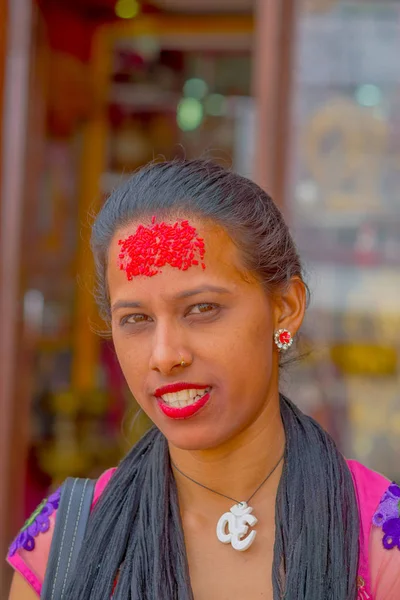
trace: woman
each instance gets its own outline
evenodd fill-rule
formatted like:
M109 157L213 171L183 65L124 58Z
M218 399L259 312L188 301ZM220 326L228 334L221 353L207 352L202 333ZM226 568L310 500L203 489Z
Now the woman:
M207 161L176 161L148 165L108 198L93 227L92 244L99 280L97 297L103 316L109 321L118 358L131 392L155 425L113 471L105 473L99 480L79 563L64 598L68 600L157 600L208 600L239 599L336 600L361 599L388 600L400 597L399 487L357 463L345 461L326 432L279 393L279 362L301 326L307 297L299 256L278 208L256 184ZM57 504L52 498L48 532L37 534L28 550L18 537L10 551L9 562L16 570L10 600L29 600L39 596L47 561Z

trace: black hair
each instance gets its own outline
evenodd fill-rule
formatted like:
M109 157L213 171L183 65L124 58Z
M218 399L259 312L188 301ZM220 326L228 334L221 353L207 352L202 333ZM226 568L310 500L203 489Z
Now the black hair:
M114 600L193 600L176 486L170 463L167 440L154 426L133 448L120 464L92 513L74 577L65 595L65 600L103 600L109 598L117 578ZM280 396L281 413L286 436L284 464L276 501L276 529L272 575L275 600L355 600L358 559L359 516L352 477L346 462L327 433L312 419L301 412L288 398ZM257 275L267 291L272 293L289 283L294 276L303 279L302 266L294 242L280 212L269 196L254 183L209 161L178 161L154 163L143 168L110 196L99 213L93 227L92 243L98 278L97 297L103 317L109 318L109 299L106 275L108 251L112 238L121 227L154 214L161 217L197 216L221 225L239 249L246 268Z

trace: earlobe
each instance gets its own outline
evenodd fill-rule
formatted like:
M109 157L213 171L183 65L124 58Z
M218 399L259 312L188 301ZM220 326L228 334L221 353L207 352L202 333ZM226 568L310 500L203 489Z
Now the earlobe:
M307 300L306 287L301 278L296 276L289 283L279 294L275 299L275 330L284 329L290 330L293 338L300 328L304 318Z

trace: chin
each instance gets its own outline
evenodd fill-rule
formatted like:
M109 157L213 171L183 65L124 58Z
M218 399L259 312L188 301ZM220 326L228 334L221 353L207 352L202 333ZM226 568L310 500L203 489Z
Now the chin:
M149 417L171 445L179 449L189 451L202 451L215 449L230 442L251 424L252 416L245 411L227 409L221 406L216 409L215 404L206 404L197 414L188 418L170 418L159 408L155 409L153 405L147 413Z
M218 447L223 442L213 439L209 439L209 436L206 437L202 435L197 436L189 435L167 435L165 434L169 444L181 450L190 451L202 451L214 449Z
M179 449L189 451L202 451L215 449L231 440L235 437L235 432L229 431L222 431L213 426L207 426L204 424L189 423L189 419L186 423L173 423L167 426L161 426L158 422L157 426L165 436L169 444Z

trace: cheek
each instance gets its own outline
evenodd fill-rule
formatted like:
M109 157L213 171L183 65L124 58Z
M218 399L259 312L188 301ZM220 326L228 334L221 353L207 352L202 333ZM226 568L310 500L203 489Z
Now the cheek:
M249 318L244 326L232 331L231 343L226 356L231 362L232 374L234 378L244 378L248 385L259 385L260 381L266 381L271 374L273 358L273 329L271 321L267 312L262 312L259 317Z
M114 346L119 364L130 389L133 393L133 388L144 378L148 361L145 345L136 342L128 338L125 338L113 332L113 338Z
M246 346L247 351L254 355L262 349L266 350L272 346L273 336L273 327L272 316L268 307L262 304L260 306L255 303L254 310L242 321L243 325L241 327L241 336L244 346Z

